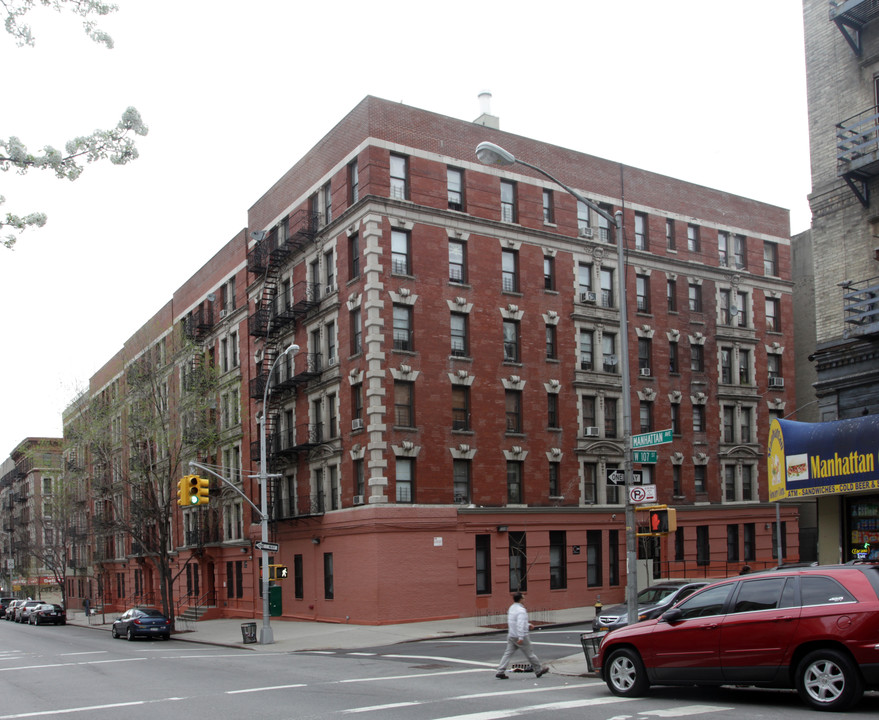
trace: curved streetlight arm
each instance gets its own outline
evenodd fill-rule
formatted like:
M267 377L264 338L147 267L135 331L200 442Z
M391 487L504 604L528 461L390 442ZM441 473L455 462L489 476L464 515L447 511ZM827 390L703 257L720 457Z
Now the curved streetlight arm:
M262 518L262 514L260 510L247 496L244 492L229 480L224 477L210 468L195 461L190 461L189 464L190 468L194 468L202 470L211 474L240 495Z

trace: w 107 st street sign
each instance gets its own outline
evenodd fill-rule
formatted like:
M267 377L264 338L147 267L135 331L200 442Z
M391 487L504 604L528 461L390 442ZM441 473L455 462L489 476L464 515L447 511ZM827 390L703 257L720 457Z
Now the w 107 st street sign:
M672 428L667 430L657 431L640 434L632 436L631 440L633 449L642 448L672 442Z

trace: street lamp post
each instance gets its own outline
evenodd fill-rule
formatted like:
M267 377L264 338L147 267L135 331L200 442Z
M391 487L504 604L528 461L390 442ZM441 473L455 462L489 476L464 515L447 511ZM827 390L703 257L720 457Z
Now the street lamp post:
M260 644L273 644L273 633L270 623L269 590L269 556L266 547L268 540L267 483L269 476L267 472L266 441L266 418L268 397L272 375L278 362L290 352L295 353L299 351L299 345L291 344L275 359L266 377L261 414L258 419L260 426L260 470L258 478L260 483L261 540L263 546L261 551L262 599L263 622L260 634Z
M622 379L623 441L625 489L626 559L626 601L629 623L637 621L637 551L634 507L629 500L629 491L632 485L631 385L628 342L628 323L625 263L623 237L623 214L619 210L613 215L560 181L545 170L520 159L499 146L489 142L481 142L476 149L476 156L481 163L491 166L510 166L517 163L528 167L549 179L616 227L617 254L620 277L620 366Z

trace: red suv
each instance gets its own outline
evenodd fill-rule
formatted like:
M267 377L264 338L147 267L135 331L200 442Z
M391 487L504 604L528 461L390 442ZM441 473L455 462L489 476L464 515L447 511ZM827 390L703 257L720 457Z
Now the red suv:
M651 685L752 685L768 687L796 687L801 698L814 709L836 711L847 709L859 702L866 688L879 688L879 564L856 564L779 570L740 576L706 586L659 616L606 634L593 661L612 693L625 697L644 696Z

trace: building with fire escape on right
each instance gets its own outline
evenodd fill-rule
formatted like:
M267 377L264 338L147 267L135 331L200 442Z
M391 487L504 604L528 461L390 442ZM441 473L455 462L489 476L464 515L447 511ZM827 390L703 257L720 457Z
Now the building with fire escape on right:
M876 472L876 439L879 428L879 0L834 0L803 0L812 186L809 200L812 213L812 228L793 240L794 275L802 274L795 288L795 306L801 311L810 304L814 312L814 325L802 312L798 331L798 421L835 424L834 456L847 457L837 449L850 440L869 448L863 455L865 465L873 465L872 476L861 475L868 480L820 487L821 465L809 459L818 529L817 558L822 563L865 558L871 545L879 548L879 476Z

